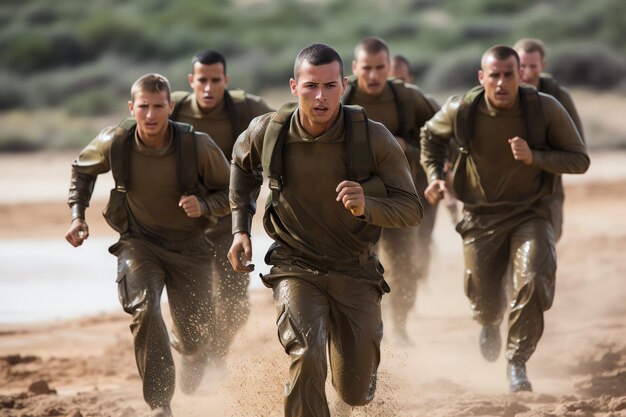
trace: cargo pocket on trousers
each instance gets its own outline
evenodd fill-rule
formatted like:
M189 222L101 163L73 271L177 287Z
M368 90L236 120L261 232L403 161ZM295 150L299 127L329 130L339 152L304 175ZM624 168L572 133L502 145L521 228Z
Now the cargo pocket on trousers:
M123 308L126 313L132 314L133 312L129 305L129 292L126 279L126 273L119 273L116 279L116 282L118 286L118 297L119 301Z
M293 322L290 311L287 307L283 306L283 310L277 321L277 325L278 339L288 355L293 348L299 344L302 345L301 334L297 327Z
M110 253L118 258L117 273L116 282L118 286L118 299L124 310L125 311L130 314L132 312L127 309L127 305L126 301L128 300L129 292L126 281L126 270L119 257L119 254L124 245L124 243L120 240L108 248L109 253Z

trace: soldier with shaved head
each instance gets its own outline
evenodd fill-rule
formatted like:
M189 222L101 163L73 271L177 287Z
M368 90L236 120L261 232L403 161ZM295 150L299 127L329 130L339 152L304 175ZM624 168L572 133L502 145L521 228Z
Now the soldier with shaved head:
M565 173L581 174L586 171L590 163L586 148L577 128L563 107L552 97L520 84L520 59L514 48L497 44L483 53L478 78L480 84L462 96L451 97L442 108L422 129L422 164L427 171L430 184L425 191L426 198L433 203L440 200L446 187L443 172L450 138L454 138L459 155L454 164L453 188L460 201L464 203L462 219L456 228L463 240L465 267L465 289L474 317L482 327L479 339L480 350L486 360L495 362L501 351L500 326L507 308L505 288L508 269L512 270L513 292L510 304L506 342L507 373L511 391L531 391L532 386L526 372L526 364L536 348L544 329L543 313L550 308L554 299L556 264L555 241L549 206L554 189L555 175Z

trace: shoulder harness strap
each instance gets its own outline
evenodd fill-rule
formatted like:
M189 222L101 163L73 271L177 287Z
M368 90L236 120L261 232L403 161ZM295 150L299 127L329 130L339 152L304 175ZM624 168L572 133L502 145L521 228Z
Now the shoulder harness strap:
M531 148L540 150L547 149L546 130L546 126L540 101L539 95L536 89L532 87L521 86L519 91L520 101L525 118L526 129L528 136L526 140Z
M345 136L345 148L347 179L361 183L369 179L372 174L373 159L369 134L368 121L365 111L362 107L343 105L344 116Z
M272 191L281 192L284 183L283 172L283 149L285 140L289 129L291 117L298 107L298 103L293 102L282 105L272 116L265 132L262 153L262 164L263 170L267 173L269 180L269 187Z
M240 121L237 109L234 102L232 97L228 90L224 90L224 101L226 110L228 114L229 121L231 130L232 140L235 141L242 130L240 128Z
M391 89L394 99L394 103L397 110L399 130L398 135L399 136L408 141L412 141L419 140L419 134L416 117L416 112L413 100L411 98L409 91L406 87L404 82L400 79L392 79L387 81L388 84Z
M129 169L132 147L136 129L136 120L133 118L127 118L120 123L116 129L110 150L109 157L111 168L117 190L125 192L130 181L130 169Z
M197 157L197 147L195 135L192 125L185 123L175 122L171 122L176 149L176 164L177 176L180 190L183 195L197 195L199 191L198 183L199 179Z
M184 123L170 122L172 125L177 156L177 176L181 192L186 195L198 193L198 173L195 137L192 126ZM115 181L116 189L126 192L130 181L130 166L133 142L135 137L136 125L135 119L129 118L120 123L113 137L110 152L110 160L111 170Z
M547 149L546 129L547 128L543 114L539 94L535 88L527 86L521 86L519 90L520 103L522 108L526 130L526 140L532 149ZM484 94L484 88L478 86L473 88L464 95L460 104L455 121L455 136L459 146L460 155L455 165L455 169L462 165L464 161L463 157L468 155L472 136L475 113L477 106ZM551 187L554 181L551 174L549 174L547 184ZM459 188L455 185L457 192Z
M519 91L520 101L524 115L528 138L527 141L532 148L537 149L544 149L546 145L546 127L541 105L537 91L532 87L521 86ZM468 151L473 128L474 117L476 108L481 98L484 94L484 89L481 85L473 88L464 95L460 104L455 123L456 138L462 153Z
M473 132L474 118L475 111L477 106L484 94L484 88L481 86L476 86L467 92L462 98L455 121L455 137L459 147L459 152L465 154L469 152L470 139Z
M344 111L345 139L345 154L347 178L353 181L362 182L370 178L372 174L372 153L369 135L368 120L364 109L359 106L343 106ZM264 136L262 155L262 166L269 179L269 187L271 191L270 199L274 205L278 203L278 195L285 184L283 158L284 144L289 130L291 117L298 107L298 103L287 103L279 108L271 118Z

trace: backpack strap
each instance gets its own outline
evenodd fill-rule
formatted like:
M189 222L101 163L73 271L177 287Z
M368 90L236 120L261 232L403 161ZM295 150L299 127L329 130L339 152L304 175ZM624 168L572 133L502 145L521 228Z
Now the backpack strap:
M198 184L199 180L197 157L197 147L195 133L192 125L186 123L174 122L170 122L173 129L174 140L176 148L176 164L177 176L180 190L183 195L199 195L199 188Z
M459 172L462 176L466 170L472 171L473 167L466 161L469 151L477 106L484 95L484 89L481 85L470 90L462 97L454 124L455 138L459 147L459 155L454 167L455 177L454 187L459 195L463 194L460 179L455 173ZM532 149L547 149L547 143L546 134L547 128L538 92L534 87L520 85L519 90L520 104L522 108L526 130L526 141ZM544 172L547 179L546 185L553 188L554 178L552 174ZM478 176L477 172L473 172L473 176ZM484 194L483 190L479 191Z
M247 96L244 90L238 89L225 91L225 101L227 110L229 113L229 118L231 122L231 127L233 134L233 141L247 128L250 122L254 117L251 104L251 101Z
M470 139L473 133L474 119L475 112L479 102L484 95L484 88L481 86L476 86L465 93L461 100L455 122L454 131L455 129L455 138L458 144L460 154L469 154L469 149Z
M419 127L417 126L416 113L414 102L410 95L409 90L401 79L390 79L387 82L392 92L398 118L399 130L396 135L409 142L419 142Z
M520 102L524 116L527 135L525 139L533 149L545 149L547 145L546 136L546 125L538 93L536 89L528 86L519 86L519 92ZM477 86L468 91L461 100L455 122L455 127L456 139L462 152L469 149L470 140L473 133L473 127L476 109L480 100L484 95L484 88L481 86Z
M411 96L403 81L399 79L389 79L387 81L392 93L398 119L398 132L391 132L397 136L401 137L407 141L412 142L419 141L419 130L415 116L415 107ZM343 105L348 105L352 103L357 86L357 78L353 76L349 77L346 90L342 99Z
M182 194L187 195L198 194L199 190L198 184L199 180L195 134L191 125L183 123L169 121L172 126L177 157L176 165L178 182ZM130 181L130 167L132 148L136 130L136 121L131 117L121 122L114 134L109 155L110 164L116 187L119 191L126 192Z
M132 144L134 139L136 128L136 120L133 118L127 118L120 123L116 129L112 140L112 144L109 153L109 159L116 189L123 192L126 192L130 179L130 161L132 149Z
M535 88L531 87L521 86L519 92L520 101L525 118L526 129L528 137L525 138L529 145L533 149L543 150L547 149L546 130L546 125L538 92Z
M345 154L347 177L349 180L361 183L368 180L372 174L372 152L369 134L368 121L365 111L362 107L343 105L344 116L345 136Z
M366 114L363 108L359 106L344 106L345 145L344 150L347 179L361 183L368 180L372 175L373 160L369 134L368 121ZM270 199L273 205L278 204L278 195L282 190L285 183L283 157L284 144L288 133L292 116L298 107L298 103L287 103L280 107L276 113L271 117L264 136L262 155L262 167L269 177Z
M226 89L224 92L224 101L230 124L232 138L234 142L242 131L240 124L239 113L231 95Z
M278 204L278 195L282 190L284 183L283 147L289 130L291 117L298 107L298 102L283 104L271 117L265 133L262 152L262 164L263 170L268 174L270 193L270 200L274 206Z

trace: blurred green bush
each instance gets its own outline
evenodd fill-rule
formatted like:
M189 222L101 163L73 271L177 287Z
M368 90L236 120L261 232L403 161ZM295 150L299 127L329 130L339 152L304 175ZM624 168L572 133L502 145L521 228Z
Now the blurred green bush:
M217 49L227 57L231 85L256 93L275 87L286 88L296 53L307 44L320 41L334 46L344 58L345 70L349 75L354 45L364 36L377 35L387 40L393 52L404 53L412 63L417 82L427 91L460 91L475 84L477 64L483 50L496 43L511 44L521 37L540 37L548 46L550 71L565 84L604 89L626 85L626 43L623 39L623 29L626 25L626 0L531 0L524 2L513 0L280 0L152 0L80 2L73 0L4 0L0 8L0 112L21 109L28 111L57 108L74 117L116 114L126 106L130 84L144 72L159 72L169 77L174 89L189 89L186 79L192 55L203 49Z

